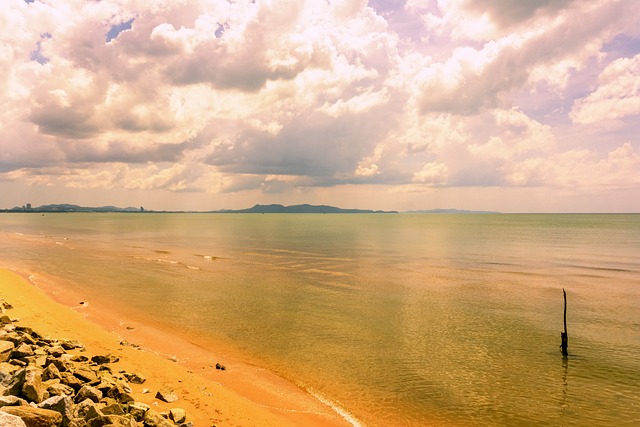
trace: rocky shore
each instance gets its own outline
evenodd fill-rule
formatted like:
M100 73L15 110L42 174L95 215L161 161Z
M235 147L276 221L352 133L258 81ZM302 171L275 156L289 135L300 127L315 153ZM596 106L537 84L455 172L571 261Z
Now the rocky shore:
M36 331L10 316L12 307L8 301L0 301L0 427L86 427L118 426L127 427L191 427L192 423L188 421L186 411L178 407L180 399L170 387L155 390L143 389L142 393L155 393L155 399L172 404L178 402L166 412L158 412L150 405L136 400L129 384L142 384L147 380L142 373L130 372L118 368L119 357L109 354L88 354L83 344L74 340L59 339L41 335Z

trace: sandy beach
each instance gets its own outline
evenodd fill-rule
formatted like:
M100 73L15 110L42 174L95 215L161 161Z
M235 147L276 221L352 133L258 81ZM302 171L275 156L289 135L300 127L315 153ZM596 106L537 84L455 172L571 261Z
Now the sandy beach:
M187 420L198 426L344 426L351 425L333 409L296 385L270 372L248 363L224 350L214 352L210 350L213 343L195 343L180 336L173 331L168 331L138 318L130 318L109 306L109 301L85 301L82 296L66 291L56 283L54 278L35 276L30 272L16 271L0 268L0 297L14 305L9 316L20 319L18 324L29 326L42 335L62 339L78 340L84 344L88 354L114 354L120 358L119 367L128 371L142 373L148 380L142 385L131 384L136 400L149 404L158 411L166 411L175 406L187 411ZM173 388L179 397L179 401L169 404L155 398L155 391L166 386ZM226 370L216 369L217 362L224 365ZM143 393L143 389L149 389L150 393Z

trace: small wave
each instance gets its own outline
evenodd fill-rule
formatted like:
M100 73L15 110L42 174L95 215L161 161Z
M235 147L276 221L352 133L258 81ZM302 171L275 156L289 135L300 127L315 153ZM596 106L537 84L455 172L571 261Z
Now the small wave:
M310 388L305 388L311 395L324 404L328 406L335 412L339 415L346 421L354 427L364 427L364 425L353 415L346 410L335 403L314 390Z

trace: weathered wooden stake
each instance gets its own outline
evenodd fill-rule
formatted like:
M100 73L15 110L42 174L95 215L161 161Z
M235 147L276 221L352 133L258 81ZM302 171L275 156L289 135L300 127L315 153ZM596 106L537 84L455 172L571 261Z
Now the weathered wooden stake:
M568 344L567 323L566 319L567 307L567 302L566 293L563 287L564 305L564 332L561 332L561 349L562 353L565 358L568 357Z

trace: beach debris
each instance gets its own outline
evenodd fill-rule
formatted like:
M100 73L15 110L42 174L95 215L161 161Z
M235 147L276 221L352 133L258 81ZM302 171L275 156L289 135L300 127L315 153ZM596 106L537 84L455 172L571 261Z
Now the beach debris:
M149 405L135 400L130 384L142 384L147 379L139 373L129 374L123 370L111 369L108 365L119 362L119 357L112 355L95 355L91 358L73 353L85 351L84 345L74 340L60 340L42 337L27 326L18 327L10 322L0 324L0 427L63 427L78 426L99 427L108 425L125 427L188 427L193 425L186 421L187 415L182 408L170 408L168 412L162 413L151 410ZM168 403L175 402L179 398L171 388L165 386L155 397ZM142 393L150 393L145 388Z

